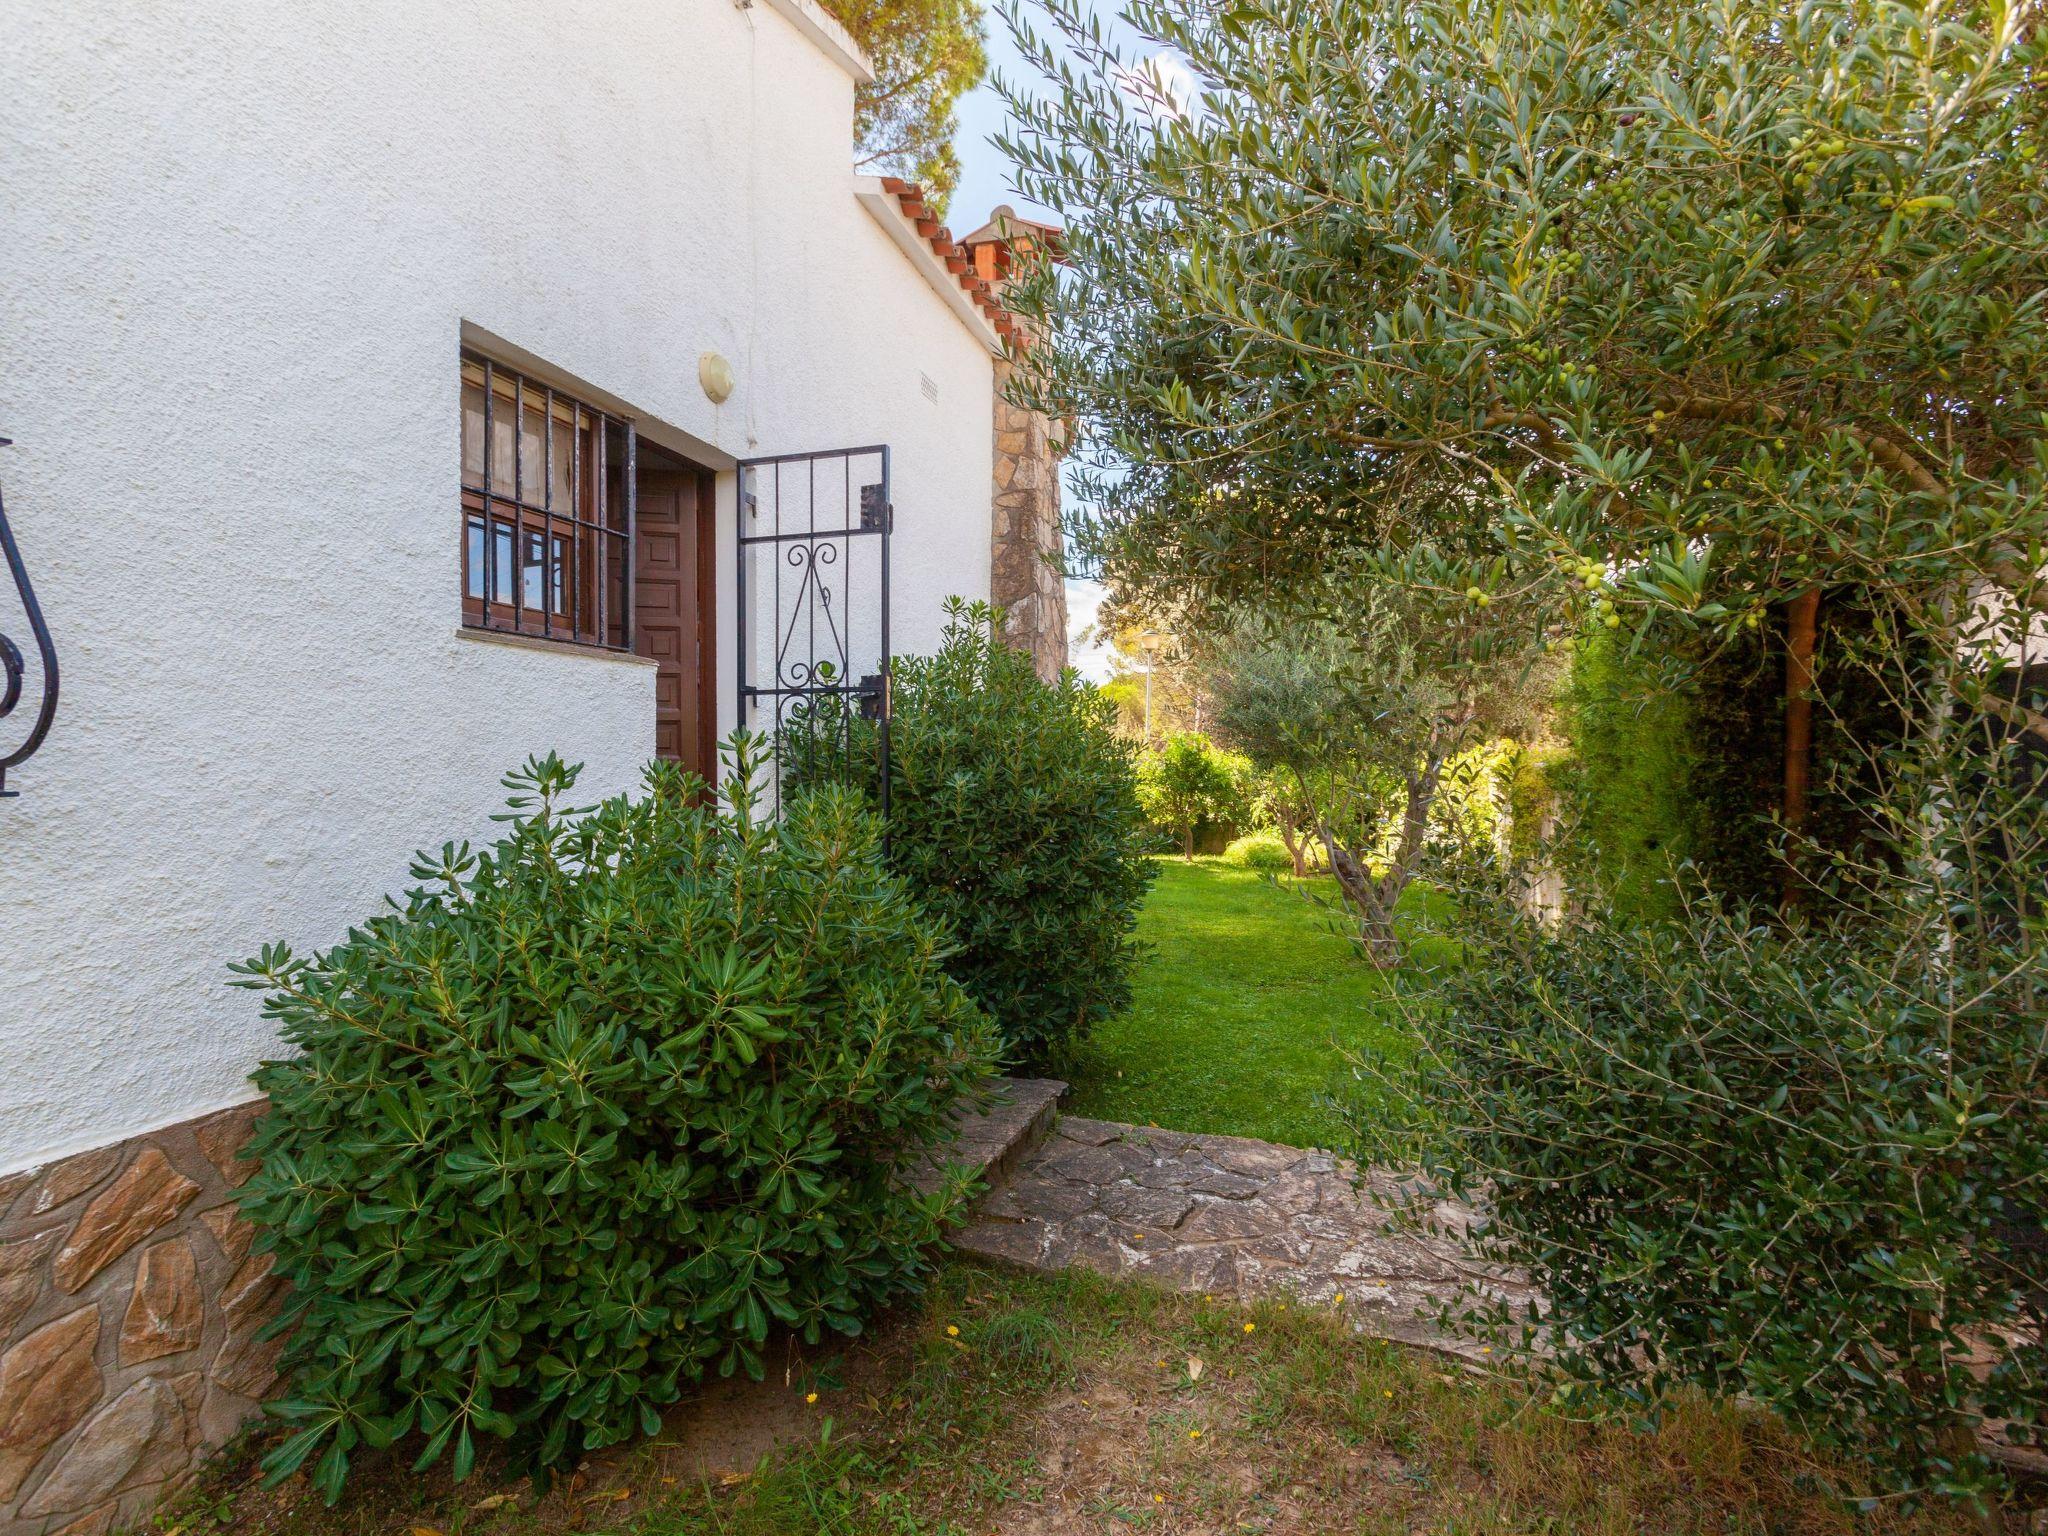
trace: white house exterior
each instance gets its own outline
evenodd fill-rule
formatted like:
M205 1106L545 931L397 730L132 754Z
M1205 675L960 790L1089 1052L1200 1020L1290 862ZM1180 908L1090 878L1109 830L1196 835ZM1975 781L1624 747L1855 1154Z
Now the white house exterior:
M0 56L0 427L0 488L64 667L57 726L0 806L0 1533L92 1535L129 1516L246 1416L270 1381L253 1329L275 1297L227 1208L251 1111L248 1072L275 1044L252 995L226 988L224 965L273 938L318 948L402 884L414 848L489 835L501 772L537 751L583 761L592 795L628 787L655 750L658 711L699 749L738 722L741 651L758 681L773 642L739 643L739 461L868 445L888 447L893 650L929 649L946 595L990 592L993 375L1009 319L912 190L852 173L853 91L866 63L812 0L571 0L548 6L369 0L338 8L242 0L192 7L67 0L18 12ZM589 488L600 451L614 498L668 499L683 646L664 673L615 585L606 614L594 605L626 531ZM488 366L497 427L524 406L538 458L481 486L480 383ZM538 572L490 565L502 514L504 547L540 550ZM0 630L25 641L10 584L0 574ZM634 528L635 597L650 577L646 521Z

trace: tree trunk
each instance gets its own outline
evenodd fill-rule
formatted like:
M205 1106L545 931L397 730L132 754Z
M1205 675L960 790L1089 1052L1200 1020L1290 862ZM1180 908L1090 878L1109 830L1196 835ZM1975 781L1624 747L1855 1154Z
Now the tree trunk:
M1370 964L1381 970L1390 969L1400 964L1401 952L1393 920L1393 907L1385 898L1388 877L1375 881L1360 859L1333 836L1325 824L1317 828L1339 888L1354 912L1360 946ZM1394 887L1397 901L1399 887Z
M1789 605L1785 688L1783 820L1787 838L1780 909L1790 911L1799 905L1801 894L1797 844L1808 819L1811 764L1813 699L1813 654L1815 648L1819 594L1815 589L1796 596Z
M1276 814L1276 826L1291 861L1294 879L1305 879L1309 873L1306 854L1306 844L1301 828L1286 816Z
M1374 880L1361 859L1337 840L1325 822L1318 820L1316 830L1340 889L1357 917L1361 947L1370 963L1382 971L1399 965L1403 957L1395 926L1395 912L1418 863L1426 839L1429 817L1445 760L1433 749L1421 770L1408 772L1400 838L1386 873Z
M1403 887L1419 858L1427 835L1429 818L1445 759L1433 749L1420 773L1412 771L1406 775L1406 799L1403 813L1401 837L1386 880L1398 876Z
M1404 958L1391 910L1363 916L1360 921L1360 942L1370 964L1377 970L1386 971L1398 968Z
M1194 843L1195 833L1194 822L1184 822L1183 839L1183 857L1186 862L1192 862L1194 854Z

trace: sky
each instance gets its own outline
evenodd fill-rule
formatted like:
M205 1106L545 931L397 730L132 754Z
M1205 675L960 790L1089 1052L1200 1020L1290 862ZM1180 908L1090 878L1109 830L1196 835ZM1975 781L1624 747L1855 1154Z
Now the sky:
M1013 168L1005 155L989 140L1004 126L1007 111L992 82L999 75L1018 84L1032 79L1032 72L1015 49L1003 19L988 7L984 17L991 78L962 98L957 107L958 131L955 143L963 174L950 203L948 223L959 232L978 227L998 204L1008 204L1024 216L1047 217L1048 212L1018 195L1011 183Z
M1006 204L1025 217L1050 217L1047 211L1018 195L1011 182L1013 168L1007 157L990 140L1004 126L1006 110L991 81L996 75L1017 83L1031 79L1030 71L1016 51L1003 20L990 9L986 26L991 79L961 99L957 111L959 129L955 143L963 171L948 211L948 224L958 232L979 228L996 206ZM1095 581L1068 579L1067 590L1070 662L1090 681L1106 681L1112 672L1109 647L1083 635L1094 622L1105 589Z

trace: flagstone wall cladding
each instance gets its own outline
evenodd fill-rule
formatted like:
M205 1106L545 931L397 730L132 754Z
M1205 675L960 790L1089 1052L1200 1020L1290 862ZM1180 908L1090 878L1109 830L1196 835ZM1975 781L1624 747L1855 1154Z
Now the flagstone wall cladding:
M994 414L994 471L991 601L1005 610L1005 635L1010 644L1030 654L1041 677L1055 680L1067 661L1067 615L1064 585L1059 566L1061 545L1059 461L1052 424L1045 416L1013 405L1006 396L1013 365L1006 357L997 363Z
M136 1519L251 1417L275 1380L279 1343L255 1336L276 1311L282 1286L268 1256L251 1253L253 1230L238 1214L234 1192L255 1169L239 1157L263 1105L258 1101L0 1178L0 1536L96 1536Z

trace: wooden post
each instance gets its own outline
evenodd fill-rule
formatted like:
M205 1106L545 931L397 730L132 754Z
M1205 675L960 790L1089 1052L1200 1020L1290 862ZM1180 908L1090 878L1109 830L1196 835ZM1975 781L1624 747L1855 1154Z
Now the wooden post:
M1817 588L1798 595L1789 603L1785 687L1783 821L1788 840L1783 875L1781 910L1790 910L1798 905L1800 896L1796 843L1808 819L1812 744L1812 716L1813 656L1816 638L1819 595Z

